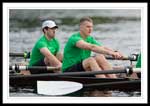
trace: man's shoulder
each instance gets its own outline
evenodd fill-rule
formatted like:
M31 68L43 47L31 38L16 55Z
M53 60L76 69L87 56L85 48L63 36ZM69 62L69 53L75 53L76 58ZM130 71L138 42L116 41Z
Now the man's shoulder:
M39 42L45 40L44 35L42 35L38 38L37 42Z
M44 37L45 36L41 36L37 41L35 44L36 45L38 45L42 43L45 43L46 41Z
M72 38L80 37L80 33L78 32L74 33L69 37Z

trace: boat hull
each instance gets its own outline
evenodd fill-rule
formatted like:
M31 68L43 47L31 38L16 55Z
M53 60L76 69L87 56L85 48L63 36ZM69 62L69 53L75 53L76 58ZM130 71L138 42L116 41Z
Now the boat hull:
M88 88L92 90L92 89L109 90L117 90L130 91L128 90L136 91L140 91L141 89L141 80L139 79L120 78L102 78L88 77L66 76L53 76L38 74L40 75L26 75L28 76L20 75L10 75L9 78L9 84L11 87L15 87L15 88L19 87L23 88L25 87L29 87L36 88L37 84L37 81L73 81L82 83L84 86L84 88Z

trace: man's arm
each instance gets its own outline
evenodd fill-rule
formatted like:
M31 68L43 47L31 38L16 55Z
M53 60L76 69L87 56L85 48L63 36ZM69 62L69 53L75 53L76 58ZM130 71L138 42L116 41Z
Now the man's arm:
M116 51L112 49L107 47L103 46L104 49L111 51Z
M124 55L122 53L117 50L114 50L110 48L103 46L106 50L108 50L116 52L121 55L122 55L123 58Z
M49 48L43 47L45 48L41 48L40 51L48 60L48 61L50 64L50 65L58 67L61 67L62 64L61 63L48 49Z
M79 40L76 44L77 47L80 48L87 50L90 50L97 53L103 53L101 54L111 55L116 58L120 58L123 56L121 54L112 50L113 49L109 50L108 48L106 49L105 47L101 46L96 46L98 45L88 43L82 40Z
M63 56L64 55L60 52L59 51L56 55L56 58L60 61L62 62Z

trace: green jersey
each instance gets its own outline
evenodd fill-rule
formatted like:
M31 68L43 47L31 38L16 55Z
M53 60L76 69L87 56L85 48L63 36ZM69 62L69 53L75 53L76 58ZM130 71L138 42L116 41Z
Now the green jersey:
M40 49L45 47L49 49L48 50L54 55L57 55L55 54L59 51L60 45L57 39L55 38L54 38L50 40L49 40L43 35L36 43L32 50L31 55L29 66L31 66L38 62L40 60L44 58L44 56L40 51Z
M82 38L79 32L74 34L68 39L67 45L66 43L64 50L63 62L62 67L62 71L63 71L68 68L75 64L76 64L89 57L90 57L91 53L91 51L79 48L75 46L78 41L80 40L84 40L86 42L93 44L99 45L99 46L103 44L97 42L92 36L89 36L85 39Z
M136 63L136 68L141 68L141 52L138 57L137 64Z

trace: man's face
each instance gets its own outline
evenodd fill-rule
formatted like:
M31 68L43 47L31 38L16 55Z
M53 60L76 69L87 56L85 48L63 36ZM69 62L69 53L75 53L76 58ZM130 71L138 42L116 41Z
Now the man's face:
M52 38L55 37L55 33L57 28L53 27L55 28L48 28L47 33L48 37Z
M81 22L80 29L83 33L85 35L90 35L93 30L93 23L88 21L86 21L82 23Z

